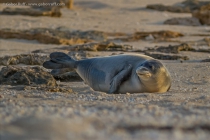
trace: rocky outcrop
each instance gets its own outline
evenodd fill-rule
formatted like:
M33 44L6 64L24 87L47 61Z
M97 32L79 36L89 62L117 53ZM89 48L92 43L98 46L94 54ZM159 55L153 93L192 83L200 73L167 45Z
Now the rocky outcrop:
M36 85L45 86L49 86L54 87L57 85L56 82L56 81L51 74L45 71L41 68L37 66L35 67L29 67L11 66L6 66L8 67L3 67L0 72L0 86L1 84L8 85L23 85L38 86Z

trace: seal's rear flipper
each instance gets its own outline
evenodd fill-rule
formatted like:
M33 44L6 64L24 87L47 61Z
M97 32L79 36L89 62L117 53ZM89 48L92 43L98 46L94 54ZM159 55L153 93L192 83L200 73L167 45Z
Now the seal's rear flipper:
M51 53L50 56L51 60L49 61L47 61L43 63L43 67L50 69L54 69L69 68L74 68L75 66L75 62L77 62L66 54L61 52L53 52L55 53Z
M129 65L121 71L116 75L115 75L111 81L110 85L109 94L114 93L116 93L118 91L119 87L123 81L125 81L128 76L130 76L132 70L132 66L130 65Z
M48 69L58 69L62 68L62 64L55 63L52 61L46 61L43 63L43 67L47 68Z

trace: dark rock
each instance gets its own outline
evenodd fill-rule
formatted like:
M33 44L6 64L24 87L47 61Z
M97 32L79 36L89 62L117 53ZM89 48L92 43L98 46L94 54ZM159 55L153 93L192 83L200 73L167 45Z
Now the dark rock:
M150 4L152 5L147 5L146 8L151 9L157 10L160 11L165 11L179 13L190 13L190 9L186 7L185 8L176 6L167 6L160 4Z
M10 66L6 66L8 67L3 67L0 72L0 84L9 85L32 85L49 86L53 86L53 87L57 85L55 80L52 75L42 69L43 68L37 67L28 67Z
M8 39L11 38L23 39L32 40L36 40L40 42L40 43L51 44L65 44L63 45L69 44L67 45L79 44L83 43L90 42L93 40L100 41L106 40L106 36L103 32L97 31L71 31L67 29L59 28L55 29L41 28L32 28L34 29L26 30L21 30L5 29L1 29L0 32L0 38Z
M167 60L188 60L190 59L186 56L179 55L166 53L154 52L145 52L145 56L146 55L150 56L156 59Z
M198 10L197 10L192 13L192 16L198 18L202 24L209 25L210 25L210 4L203 6Z
M164 24L175 25L180 25L195 26L200 26L201 25L200 21L196 18L192 17L188 18L175 18L169 19L164 22Z
M43 7L39 7L23 8L14 8L8 7L4 9L3 8L2 14L9 15L21 15L36 16L44 16L59 17L61 16L60 8L58 7L47 7L49 8Z
M204 59L202 60L200 61L202 62L210 62L210 59Z
M160 11L165 11L179 13L190 13L201 8L201 7L205 5L210 4L210 2L209 1L205 1L191 0L187 0L183 2L175 5L173 6L168 6L160 4L156 4L148 5L147 6L148 9L152 9Z
M154 50L159 52L168 53L175 53L176 54L180 52L181 51L192 51L196 50L189 45L190 44L182 43L184 44L176 45L170 45L167 47L162 46L158 47L157 46Z
M142 39L148 40L148 36L151 36L150 39L151 37L157 40L165 40L163 39L173 38L185 36L181 33L172 31L164 30L162 31L146 32L137 32L130 36L126 38L120 39L123 41L136 41Z
M210 2L208 1L193 0L187 0L183 2L178 6L185 8L183 7L188 7L191 11L191 12L195 10L199 9L203 6L210 4Z
M45 55L35 54L20 54L22 55L8 56L0 57L0 65L15 65L19 64L32 65L42 65L43 63L44 62L49 59L49 57Z
M68 49L75 51L125 51L132 50L132 46L128 45L124 45L116 44L112 42L102 42L98 43L88 43L80 45L77 45L70 48ZM67 49L66 46L65 48Z

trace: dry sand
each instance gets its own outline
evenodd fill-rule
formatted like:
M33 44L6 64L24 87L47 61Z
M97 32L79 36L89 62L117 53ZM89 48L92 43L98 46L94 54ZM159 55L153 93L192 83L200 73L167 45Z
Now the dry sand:
M64 88L68 87L72 88L73 93L59 92L51 92L30 88L23 90L21 86L1 85L0 90L0 140L21 139L21 140L48 139L64 139L82 139L98 139L103 140L107 139L116 140L130 139L159 140L169 139L174 140L207 140L210 136L210 74L209 76L210 67L209 62L201 63L200 60L209 58L209 53L195 52L181 52L181 54L189 56L190 60L181 62L180 60L161 60L170 71L173 81L170 91L162 94L146 93L108 95L108 94L94 91L82 82L56 82ZM66 27L72 30L97 30L107 32L115 32L132 33L136 31L150 31L171 30L185 34L185 36L177 39L183 41L193 41L203 39L203 36L189 36L192 34L208 34L210 30L210 26L192 26L170 25L164 25L163 22L168 19L174 17L191 17L190 13L178 13L162 12L151 10L145 8L147 4L160 3L170 5L183 1L181 0L128 0L105 0L75 0L75 9L71 10L64 8L60 9L63 15L59 18L47 17L36 17L17 15L12 16L4 15L0 15L0 29L4 28L19 29L27 29L39 27L51 28ZM0 57L8 55L26 54L36 50L43 50L63 47L63 45L47 44L42 44L36 41L32 41L21 39L0 39ZM143 49L150 47L173 44L180 44L176 42L155 42L144 40L129 42L125 44L133 45L134 49ZM112 54L114 52L96 52L92 53L99 56ZM0 11L7 6L0 4Z

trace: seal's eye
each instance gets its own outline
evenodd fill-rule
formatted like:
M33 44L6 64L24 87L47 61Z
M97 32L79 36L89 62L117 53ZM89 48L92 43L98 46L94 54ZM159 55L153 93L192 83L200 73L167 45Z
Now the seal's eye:
M149 65L148 68L152 70L154 69L154 66L153 65Z

